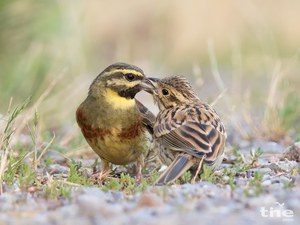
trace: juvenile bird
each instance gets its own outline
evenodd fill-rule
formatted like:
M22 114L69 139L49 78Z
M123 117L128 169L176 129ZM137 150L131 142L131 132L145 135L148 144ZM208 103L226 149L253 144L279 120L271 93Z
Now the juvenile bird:
M198 98L190 84L184 77L176 76L159 80L151 79L146 80L142 85L146 91L151 92L160 110L154 125L154 136L161 146L159 154L160 160L165 164L169 166L158 179L155 185L163 185L174 181L190 168L194 165L198 164L198 168L193 180L195 180L202 166L203 162L209 164L214 169L218 167L222 161L226 135L225 129L216 111L209 105L203 102Z
M136 175L137 179L141 179L141 170L144 163L144 158L148 156L152 150L152 140L153 124L155 120L155 116L143 105L135 99L135 95L141 90L140 84L145 78L144 72L136 66L124 63L116 63L109 66L97 76L90 86L87 98L81 103L76 112L76 116L77 122L86 140L90 146L101 158L102 172L106 172L110 171L111 163L119 165L125 165L134 162L136 163Z

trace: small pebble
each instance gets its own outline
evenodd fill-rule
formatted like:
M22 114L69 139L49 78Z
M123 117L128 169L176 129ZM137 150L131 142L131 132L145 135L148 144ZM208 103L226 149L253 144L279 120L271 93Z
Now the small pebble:
M262 186L268 186L272 184L271 180L266 180L262 182Z
M293 161L300 162L300 142L297 142L295 143L291 146L287 148L283 154L283 158L285 158L291 161Z
M70 169L69 167L64 166L57 164L52 164L46 169L48 170L50 174L56 174L69 173Z
M162 199L155 194L153 193L142 193L139 200L137 204L137 207L158 207L163 205L163 203Z

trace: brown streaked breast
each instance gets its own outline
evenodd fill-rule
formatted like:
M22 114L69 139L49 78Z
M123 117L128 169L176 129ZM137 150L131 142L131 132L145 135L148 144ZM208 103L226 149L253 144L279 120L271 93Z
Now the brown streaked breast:
M111 134L110 130L108 129L104 129L96 127L97 128L93 128L91 124L88 124L87 120L83 114L81 108L78 108L76 112L76 116L77 122L82 131L83 134L85 138L89 139L96 138L104 139L104 136Z
M126 128L122 129L118 136L119 138L126 139L133 139L140 135L143 129L143 123L141 118L140 117L137 121L130 126Z
M137 119L133 124L128 127L124 128L120 130L116 133L114 130L116 129L114 128L110 129L104 128L94 127L93 128L91 124L89 124L82 111L80 107L76 112L76 116L77 122L82 131L84 137L88 139L99 138L104 141L105 136L108 135L112 135L121 139L133 139L140 135L143 129L144 123L143 125L142 118Z

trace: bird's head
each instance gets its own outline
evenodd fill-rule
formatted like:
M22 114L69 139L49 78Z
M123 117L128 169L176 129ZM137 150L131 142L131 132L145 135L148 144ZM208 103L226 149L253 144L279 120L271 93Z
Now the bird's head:
M94 97L102 97L104 93L108 92L109 94L118 96L127 99L133 99L135 96L141 89L139 85L145 78L144 72L139 68L133 65L128 64L124 63L116 63L109 66L103 71L99 74L91 84L89 93Z
M147 78L142 84L143 89L148 92L152 94L160 109L168 108L173 107L178 105L187 104L192 102L199 99L198 98L194 91L192 87L186 78L179 76L168 77L163 79L151 78Z

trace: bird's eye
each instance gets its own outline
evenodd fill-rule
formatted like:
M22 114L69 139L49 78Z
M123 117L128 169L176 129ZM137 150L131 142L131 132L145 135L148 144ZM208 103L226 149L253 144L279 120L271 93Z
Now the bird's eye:
M125 75L125 76L128 81L132 81L136 78L135 77L133 74L129 73Z
M166 96L167 95L169 95L169 91L166 89L162 89L162 94Z

